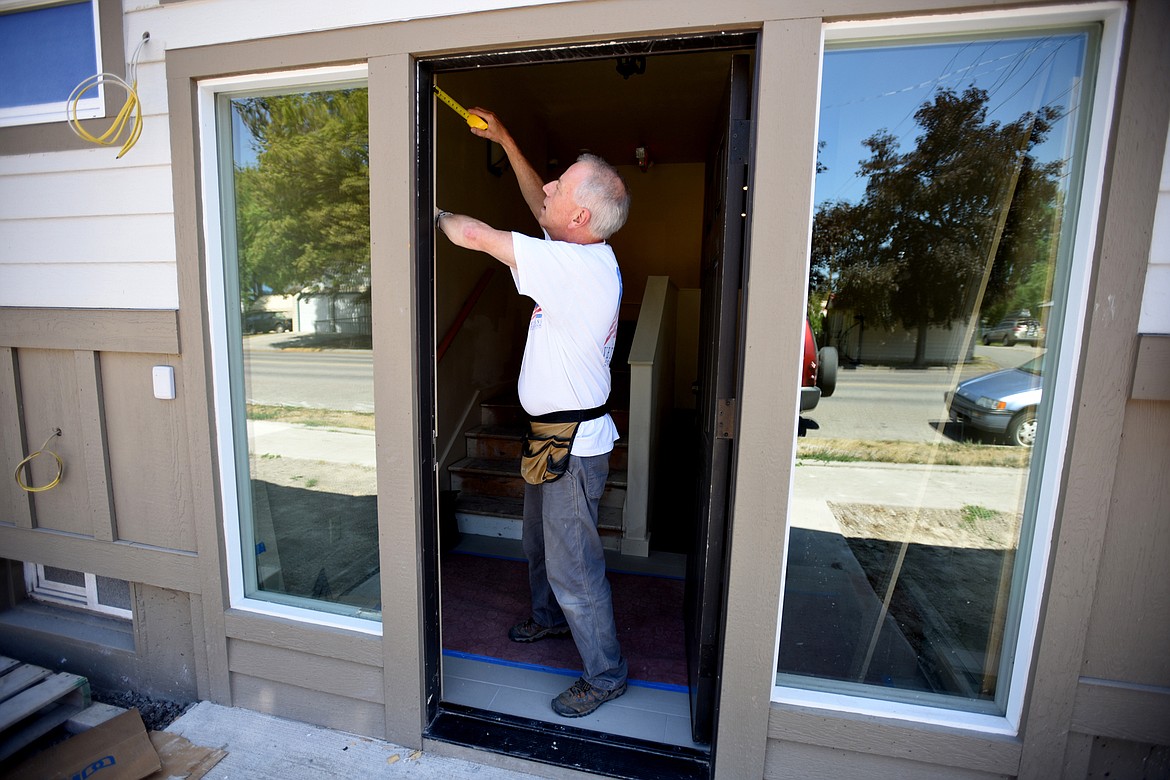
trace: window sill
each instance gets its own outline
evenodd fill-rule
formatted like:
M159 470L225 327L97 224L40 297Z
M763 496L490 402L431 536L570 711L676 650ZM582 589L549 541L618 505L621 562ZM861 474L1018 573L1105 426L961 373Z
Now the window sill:
M876 755L942 766L955 767L1008 776L1017 775L1022 752L1022 741L1016 736L991 733L976 729L907 721L873 715L835 711L773 701L770 705L768 739L821 747L831 750Z
M56 639L65 638L81 643L130 652L135 651L132 621L85 612L64 607L32 602L25 602L0 614L0 628L6 631L48 635Z

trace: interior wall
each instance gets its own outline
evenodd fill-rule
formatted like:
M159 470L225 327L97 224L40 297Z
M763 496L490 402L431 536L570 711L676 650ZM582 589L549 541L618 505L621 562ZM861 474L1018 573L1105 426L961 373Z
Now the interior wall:
M702 162L653 165L645 172L635 165L617 166L628 183L631 196L631 210L627 225L610 240L622 268L623 284L622 319L636 319L648 276L668 276L678 289L699 288L705 166Z
M439 364L437 374L437 414L441 488L448 485L447 465L467 454L461 440L464 430L479 423L477 404L498 390L515 384L532 303L517 294L508 268L488 255L457 247L436 231L435 249L436 257L436 342L441 342L478 285L489 273L485 287ZM437 207L475 217L498 229L535 233L540 230L520 193L514 172L506 164L501 146L474 136L463 119L436 98L433 102L435 197ZM544 134L536 115L510 100L506 79L473 72L437 73L435 83L466 107L482 106L497 113L532 161L544 158Z

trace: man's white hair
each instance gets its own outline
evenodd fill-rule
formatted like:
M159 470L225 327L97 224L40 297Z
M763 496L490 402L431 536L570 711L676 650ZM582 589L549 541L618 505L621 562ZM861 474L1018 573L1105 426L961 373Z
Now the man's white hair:
M627 185L616 168L597 155L584 153L576 161L587 165L589 173L577 186L573 197L577 204L589 210L591 232L603 241L618 231L627 220L630 204L630 197Z

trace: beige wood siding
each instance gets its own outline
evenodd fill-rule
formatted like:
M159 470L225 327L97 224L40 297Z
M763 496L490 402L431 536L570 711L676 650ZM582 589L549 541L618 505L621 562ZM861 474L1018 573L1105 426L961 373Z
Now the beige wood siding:
M384 701L382 693L382 668L308 654L303 651L263 645L236 640L229 646L229 660L233 675L242 675L298 687L315 693L328 693L338 697L381 705Z
M79 380L73 352L64 350L20 349L18 355L20 376L18 390L22 402L28 454L35 451L59 428L61 435L51 439L46 446L63 460L65 475L54 489L33 494L34 520L36 528L93 536L95 532L89 513L89 494L85 454L86 445L78 396ZM46 455L35 458L31 464L31 484L40 487L47 486L53 479L58 469L52 457ZM90 443L102 449L102 442Z
M0 412L3 431L0 448L11 467L42 444L57 427L63 432L49 441L48 448L62 457L65 472L58 487L31 494L19 490L8 469L3 488L6 526L0 524L0 546L10 558L43 563L189 592L198 590L194 576L195 527L189 500L190 473L182 403L153 398L151 366L177 363L178 336L174 311L54 310L0 308ZM56 474L56 464L48 454L32 460L31 482L35 486L47 485ZM136 350L165 350L173 354L148 354ZM45 531L65 531L70 536L46 535ZM121 545L122 541L150 547Z
M1134 381L1131 396L1135 400L1160 401L1170 401L1170 335L1143 334L1140 339L1136 361Z
M989 780L1012 777L1005 774L990 774L963 767L952 767L942 771L931 762L901 759L860 752L853 752L792 742L770 741L768 745L767 766L763 777L767 780L837 780L848 777L870 780L936 780L942 776L952 780Z
M232 706L278 715L282 717L382 739L385 732L385 710L383 706L340 696L328 692L312 691L299 686L275 682L268 679L233 673L231 681Z
M117 538L126 541L194 552L196 548L194 521L190 499L190 481L185 443L187 439L186 422L180 399L185 396L180 362L177 355L157 355L102 353L101 358L105 418ZM176 401L154 399L151 381L152 367L165 364L176 369Z
M1070 776L1089 776L1094 767L1110 770L1114 776L1137 776L1144 768L1154 746L1170 746L1170 659L1165 652L1170 642L1170 578L1166 574L1166 562L1170 557L1170 492L1165 476L1170 473L1170 401L1130 401L1126 408L1116 480L1107 517L1102 519L1104 539L1085 645L1083 662L1073 704L1066 764ZM1131 748L1118 752L1114 747L1120 739Z
M767 777L797 777L806 764L786 765L793 744L801 744L805 748L800 754L823 766L832 766L831 757L843 753L881 756L894 760L886 766L914 773L920 772L927 768L938 776L948 776L955 770L968 770L980 777L1014 776L1018 768L1022 742L1017 738L994 735L980 735L955 729L941 728L926 729L916 724L848 714L830 714L808 708L774 707L770 715ZM785 746L780 750L772 749L777 743ZM888 777L903 776L895 772Z
M12 464L14 468L26 456L24 422L21 412L18 382L18 369L15 350L7 346L0 346L0 455L5 465ZM3 521L11 523L19 528L28 529L32 527L32 496L21 489L13 479L8 479L6 473L0 481L0 506L4 507Z

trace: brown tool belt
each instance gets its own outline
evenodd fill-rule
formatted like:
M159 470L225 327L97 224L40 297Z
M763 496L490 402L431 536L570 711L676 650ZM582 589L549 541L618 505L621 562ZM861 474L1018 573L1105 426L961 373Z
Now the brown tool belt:
M586 410L566 410L530 417L529 427L524 439L521 462L521 474L528 484L538 485L557 480L567 472L573 442L581 422L602 417L608 412L608 404Z

